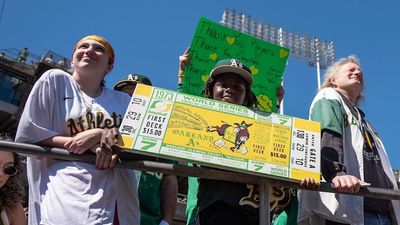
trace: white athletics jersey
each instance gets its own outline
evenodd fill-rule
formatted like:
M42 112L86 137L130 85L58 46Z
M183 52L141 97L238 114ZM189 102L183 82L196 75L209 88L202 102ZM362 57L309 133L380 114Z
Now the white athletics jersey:
M91 164L73 161L58 161L45 158L29 157L27 167L29 190L29 224L52 224L56 225L65 224L80 224L84 225L105 224L113 224L116 201L118 205L119 220L121 225L130 224L139 224L140 216L137 189L137 183L133 170L115 169L98 170ZM130 99L127 94L103 88L101 95L93 99L83 93L77 84L67 72L56 69L45 72L35 84L30 94L20 121L16 137L16 142L36 143L54 136L71 136L88 129L109 127L119 127ZM87 112L87 107L91 107L91 112Z

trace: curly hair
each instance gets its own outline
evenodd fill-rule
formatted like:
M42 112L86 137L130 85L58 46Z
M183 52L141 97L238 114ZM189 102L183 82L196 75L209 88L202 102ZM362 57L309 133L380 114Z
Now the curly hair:
M243 106L255 108L258 108L259 104L255 95L251 90L251 88L250 84L246 82L243 78L241 78L246 85L246 92L244 101ZM204 86L204 88L202 92L202 94L204 97L212 99L213 97L213 88L216 81L222 76L227 74L228 73L223 73L213 77L209 77Z
M18 170L17 174L9 178L7 182L4 186L0 188L0 207L10 208L14 208L15 207L20 203L21 203L24 196L24 190L23 188L21 175L22 173L22 168L18 154L14 153L12 153L14 158L14 165L17 169Z

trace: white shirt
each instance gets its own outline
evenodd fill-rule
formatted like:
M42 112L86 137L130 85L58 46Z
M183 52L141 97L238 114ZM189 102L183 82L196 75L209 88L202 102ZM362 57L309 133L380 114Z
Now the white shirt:
M130 170L118 169L97 170L93 164L71 161L58 161L45 158L29 157L27 161L27 168L29 187L29 224L52 224L56 225L65 224L113 224L116 201L118 205L118 212L121 225L130 224L139 224L140 219L139 204L137 190L137 183L134 172ZM20 121L16 137L17 142L36 143L54 136L72 136L77 133L93 128L106 126L110 128L119 126L130 99L128 95L104 88L100 96L94 99L84 94L69 74L61 70L56 69L45 72L35 84L30 94ZM85 111L89 107L93 108L91 112Z

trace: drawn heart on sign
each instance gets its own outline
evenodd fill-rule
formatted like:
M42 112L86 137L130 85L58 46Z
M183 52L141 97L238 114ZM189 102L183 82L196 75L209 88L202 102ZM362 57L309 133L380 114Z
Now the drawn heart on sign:
M207 80L209 76L210 75L202 75L201 78L201 80L205 83Z
M259 70L259 69L252 65L250 68L250 69L252 73L252 75L254 75L258 74Z
M231 45L235 43L235 37L226 37L226 39L229 45Z
M217 54L215 53L213 53L209 55L209 58L213 60L214 62L217 58Z
M259 105L260 109L265 110L263 111L271 112L272 106L272 102L270 98L266 95L259 95L255 97L257 98Z
M288 51L284 50L285 49L280 49L279 56L280 54L280 58L283 58L287 56L288 55Z

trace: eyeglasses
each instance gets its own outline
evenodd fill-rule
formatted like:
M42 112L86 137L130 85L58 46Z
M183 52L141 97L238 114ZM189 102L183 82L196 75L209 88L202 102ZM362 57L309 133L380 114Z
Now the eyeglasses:
M17 174L18 170L14 165L0 165L0 168L5 175L9 176L13 176Z

